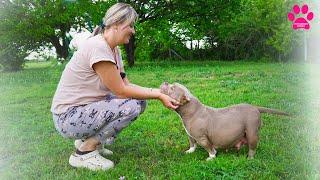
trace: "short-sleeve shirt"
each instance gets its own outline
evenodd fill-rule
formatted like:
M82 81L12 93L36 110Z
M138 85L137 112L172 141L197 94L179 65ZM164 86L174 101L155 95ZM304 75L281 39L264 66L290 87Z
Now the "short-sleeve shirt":
M90 103L102 100L104 99L106 95L110 94L111 92L102 82L100 78L93 68L93 64L102 61L109 61L117 65L118 69L118 74L114 74L119 76L121 70L123 72L123 65L121 56L120 51L117 46L115 49L115 53L113 53L110 47L107 42L101 34L88 38L79 48L74 54L71 59L66 66L63 72L52 102L51 112L55 114L60 114L66 112L68 108L75 106L90 104Z

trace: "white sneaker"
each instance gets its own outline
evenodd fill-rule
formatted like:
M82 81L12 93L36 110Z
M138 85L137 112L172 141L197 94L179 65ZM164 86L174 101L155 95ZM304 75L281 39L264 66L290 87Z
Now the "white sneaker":
M81 144L85 141L81 139L77 139L74 141L74 145L76 149L79 149L81 145Z
M111 150L104 148L102 144L100 144L97 148L97 149L101 155L107 156L108 155L112 155L113 153ZM79 139L75 140L74 144L76 149L79 149L81 145L84 141L82 139Z
M87 168L91 170L106 170L110 169L114 167L114 163L111 161L103 157L99 154L98 150L96 150L94 151L83 155L79 155L75 153L72 154L69 159L69 164L74 167L82 167Z

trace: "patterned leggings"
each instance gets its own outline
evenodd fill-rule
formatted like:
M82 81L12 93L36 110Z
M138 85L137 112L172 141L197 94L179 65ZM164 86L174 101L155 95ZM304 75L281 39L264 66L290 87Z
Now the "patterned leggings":
M113 95L108 95L104 100L92 103L87 105L81 106L72 107L68 109L66 113L58 114L60 115L53 114L53 118L55 126L58 131L62 136L66 138L81 139L85 139L89 137L94 137L99 140L103 144L112 144L117 135L120 131L126 127L137 118L139 114L142 114L146 107L146 100L126 99L120 99Z

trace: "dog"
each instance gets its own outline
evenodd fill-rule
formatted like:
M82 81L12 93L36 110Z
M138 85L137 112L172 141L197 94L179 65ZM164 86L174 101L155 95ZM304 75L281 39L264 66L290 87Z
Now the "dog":
M256 152L257 143L259 139L258 134L260 126L261 126L260 113L265 113L289 116L289 114L278 110L246 104L240 104L231 106L224 108L214 108L204 105L194 96L190 92L186 87L178 83L169 84L165 82L160 85L160 92L165 94L180 102L179 107L175 110L181 117L185 130L189 137L190 148L185 153L191 153L195 151L197 144L202 145L209 154L208 160L215 159L218 148L225 149L235 147L239 150L243 145L247 144L249 149L248 154L248 159L253 159Z

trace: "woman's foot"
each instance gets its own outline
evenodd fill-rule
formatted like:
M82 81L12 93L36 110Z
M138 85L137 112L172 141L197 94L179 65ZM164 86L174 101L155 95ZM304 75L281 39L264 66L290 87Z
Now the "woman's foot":
M108 155L112 155L113 153L111 150L104 148L102 144L101 144L97 146L97 149L101 155L107 156ZM80 139L76 139L78 140L75 140L74 144L76 149L79 149L80 147L84 142L84 140Z
M77 153L73 153L70 157L69 160L69 164L74 167L80 167L87 168L91 170L106 170L110 169L114 167L114 163L111 161L105 158L100 155L98 150L97 150L81 155Z

